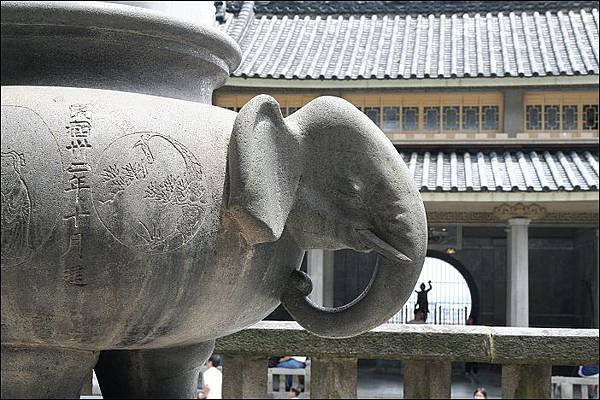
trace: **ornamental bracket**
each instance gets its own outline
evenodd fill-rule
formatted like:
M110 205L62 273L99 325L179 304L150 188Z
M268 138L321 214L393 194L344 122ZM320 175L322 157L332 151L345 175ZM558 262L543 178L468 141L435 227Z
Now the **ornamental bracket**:
M511 204L505 203L494 208L493 215L499 220L507 220L513 218L527 218L533 220L538 220L544 218L546 214L546 208L536 204L529 204L529 205L521 203Z

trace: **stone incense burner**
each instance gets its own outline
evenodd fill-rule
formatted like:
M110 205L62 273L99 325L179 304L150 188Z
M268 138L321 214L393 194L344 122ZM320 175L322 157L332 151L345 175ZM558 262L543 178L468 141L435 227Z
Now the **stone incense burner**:
M84 378L95 368L104 397L193 397L199 367L212 352L214 340L260 321L282 303L300 324L317 335L335 338L357 335L385 322L404 304L417 280L425 257L427 228L423 203L404 163L388 139L366 116L342 99L322 96L284 120L274 99L264 94L253 99L237 113L210 105L212 94L240 63L240 49L232 40L217 31L176 21L150 11L126 6L95 3L2 2L2 183L2 397L78 397ZM376 272L364 293L349 305L335 309L317 307L306 297L311 291L310 279L298 270L306 248L373 250L380 254Z

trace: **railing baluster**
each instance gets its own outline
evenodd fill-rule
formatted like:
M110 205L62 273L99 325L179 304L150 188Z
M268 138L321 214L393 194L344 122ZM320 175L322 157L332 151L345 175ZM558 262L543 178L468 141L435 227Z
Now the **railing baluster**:
M432 361L408 360L403 363L403 374L404 398L419 398L423 399L434 398L450 398L451 392L451 361Z
M357 398L357 358L329 358L311 357L311 380L310 397L318 399Z
M264 398L267 394L267 354L305 354L312 359L311 368L318 368L311 377L307 367L306 390L312 376L311 398L356 398L357 374L357 358L365 354L368 358L404 360L405 397L449 397L451 361L502 364L502 393L505 398L523 397L549 398L551 393L551 365L581 365L598 363L598 329L518 328L514 327L450 326L385 325L357 337L335 340L317 337L304 330L295 322L263 321L250 328L216 340L215 353L224 354L223 391L225 398ZM436 305L439 322L449 323L456 314L453 309ZM567 378L555 377L556 384ZM254 356L245 354L256 352Z
M581 387L581 398L584 399L588 399L588 385L580 385ZM571 387L572 389L572 386Z
M237 355L225 354L223 360L223 383L222 388L223 398L267 398L267 360L265 357L248 355Z
M528 365L504 364L502 367L502 398L551 398L551 371L552 369L550 365ZM560 396L565 398L564 393Z

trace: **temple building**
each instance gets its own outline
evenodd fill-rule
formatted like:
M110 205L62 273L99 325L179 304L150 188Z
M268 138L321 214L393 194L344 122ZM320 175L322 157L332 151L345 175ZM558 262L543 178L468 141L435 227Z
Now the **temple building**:
M317 1L215 1L217 25L241 46L243 61L224 87L214 93L213 104L237 111L256 94L269 94L277 100L285 117L315 98L326 95L343 97L365 113L391 140L419 186L427 212L429 228L429 257L446 262L460 272L470 291L469 311L481 324L494 325L585 328L598 326L598 217L599 195L598 147L599 31L598 1L531 1L513 2L479 1L440 2L428 1ZM349 250L327 251L316 249L308 252L304 264L314 281L313 301L329 307L345 304L359 295L371 278L375 256Z

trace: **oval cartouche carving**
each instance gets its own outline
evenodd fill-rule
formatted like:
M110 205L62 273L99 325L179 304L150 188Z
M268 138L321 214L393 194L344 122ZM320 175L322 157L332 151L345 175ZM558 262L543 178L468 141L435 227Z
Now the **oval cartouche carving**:
M95 189L93 193L93 202L99 218L111 234L121 243L130 248L151 253L161 253L174 250L189 242L198 231L204 218L206 208L205 195L205 186L201 164L192 152L182 144L166 135L153 132L138 132L123 136L111 143L104 151L94 169Z
M61 162L59 149L55 138L45 122L36 112L29 108L15 105L2 105L1 146L1 254L2 266L14 266L25 262L45 243L55 226L60 214L61 182Z

